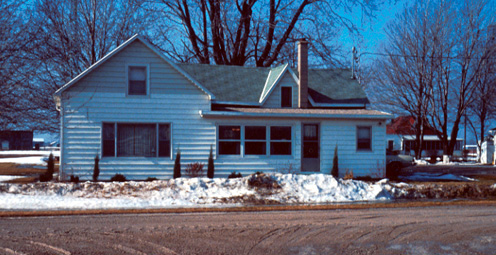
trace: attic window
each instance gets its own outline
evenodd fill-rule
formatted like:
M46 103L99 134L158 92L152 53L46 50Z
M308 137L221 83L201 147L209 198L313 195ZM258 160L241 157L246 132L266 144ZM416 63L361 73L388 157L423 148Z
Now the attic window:
M128 95L147 95L147 66L129 66L128 69Z
M291 108L292 106L292 87L281 87L281 107L284 108Z

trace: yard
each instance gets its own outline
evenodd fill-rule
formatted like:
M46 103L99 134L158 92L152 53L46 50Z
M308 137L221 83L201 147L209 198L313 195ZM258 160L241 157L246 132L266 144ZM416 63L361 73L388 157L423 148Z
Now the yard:
M48 152L8 154L4 152L0 157L0 208L8 210L113 209L185 208L200 207L225 207L268 204L289 205L316 204L325 204L339 202L382 202L396 200L415 200L434 199L439 200L462 199L496 199L496 168L492 166L472 165L428 165L403 168L398 181L380 180L351 180L336 179L329 175L323 174L306 175L273 173L255 175L232 179L218 178L190 178L186 177L168 180L113 182L37 182L38 176L46 171L46 162L42 159L47 157Z

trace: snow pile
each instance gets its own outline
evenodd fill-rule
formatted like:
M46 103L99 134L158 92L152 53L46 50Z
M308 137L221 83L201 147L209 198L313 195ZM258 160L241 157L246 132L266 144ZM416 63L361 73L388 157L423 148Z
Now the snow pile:
M400 179L408 181L478 181L475 179L471 178L460 175L449 174L425 173L418 172L411 175L400 176Z
M4 158L0 158L0 163L10 163L21 164L40 165L46 165L46 162L42 159L44 159L44 156L31 156L29 157L24 157Z
M22 178L25 176L18 176L4 175L0 175L0 182L3 182L12 180L20 178Z
M271 203L314 203L360 201L383 200L392 199L388 192L389 187L384 180L373 184L351 180L337 180L329 175L319 174L309 175L275 174L271 176L281 185L281 189L259 189L248 186L248 177L236 179L181 178L169 180L146 182L102 182L98 183L86 182L77 184L73 183L50 183L12 184L0 183L0 209L88 209L131 208L160 208L231 205L261 201Z

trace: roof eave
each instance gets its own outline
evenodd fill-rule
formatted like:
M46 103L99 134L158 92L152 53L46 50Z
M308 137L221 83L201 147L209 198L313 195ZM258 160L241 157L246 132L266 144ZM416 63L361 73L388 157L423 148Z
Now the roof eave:
M237 117L258 118L262 117L279 118L314 118L343 119L369 119L382 120L391 119L392 115L386 113L382 114L354 114L320 114L298 113L264 113L242 112L220 111L200 111L200 116L203 118L228 117Z

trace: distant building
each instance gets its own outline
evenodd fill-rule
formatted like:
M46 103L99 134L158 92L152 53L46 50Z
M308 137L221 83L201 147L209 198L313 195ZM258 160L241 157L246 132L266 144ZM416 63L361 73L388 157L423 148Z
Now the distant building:
M33 147L33 132L31 131L0 131L0 149L3 150L31 150Z
M401 116L392 120L387 126L386 131L387 147L386 149L390 151L400 151L401 154L410 155L416 154L414 150L415 146L416 134L414 126L415 122L415 118L411 116ZM442 142L436 134L435 129L429 126L424 126L424 132L422 154L423 157L427 157L433 154L439 155L443 154ZM463 139L458 138L454 151L454 156L462 156Z

